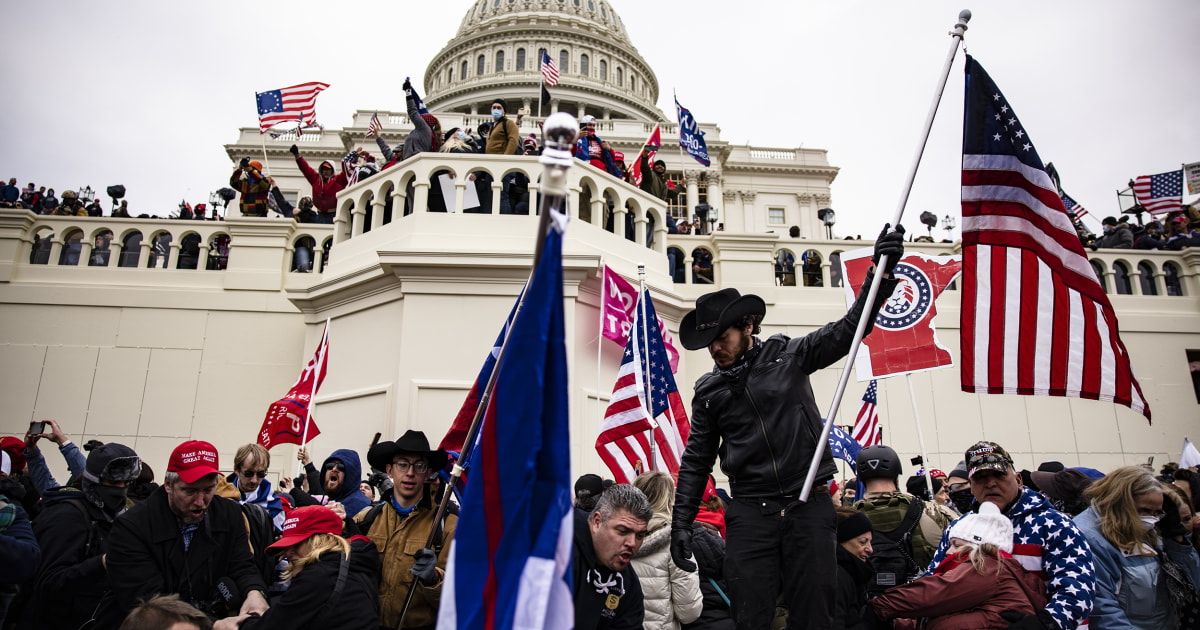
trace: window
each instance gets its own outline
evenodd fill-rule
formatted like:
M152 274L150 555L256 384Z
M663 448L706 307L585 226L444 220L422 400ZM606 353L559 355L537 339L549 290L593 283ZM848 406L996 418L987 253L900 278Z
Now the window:
M831 287L842 287L842 280L840 266L840 252L835 252L830 255L830 273Z
M1180 269L1173 262L1167 262L1163 264L1164 279L1168 296L1182 296L1184 295L1180 281L1181 275Z
M504 72L504 51L496 51L496 59L494 69L496 73Z
M580 74L584 76L589 76L589 59L588 55L584 54L580 58Z
M501 2L501 0L494 0L493 7L493 8L497 8L500 6Z
M1124 263L1118 261L1113 263L1114 282L1116 293L1120 295L1128 295L1132 294L1132 289L1128 269Z
M1140 279L1141 291L1143 295L1152 296L1157 295L1157 289L1154 280L1154 268L1152 264L1147 261L1143 261L1138 264L1138 271Z
M524 48L519 48L516 53L516 70L521 71L525 70L526 53Z
M476 76L482 76L485 72L485 56L481 54L477 59L477 67Z
M781 225L785 223L785 208L768 208L768 224Z
M608 81L607 63L605 60L599 60L599 77L601 81Z
M1090 263L1096 276L1098 281L1101 286L1103 291L1107 293L1108 291L1105 280L1105 273L1103 265L1099 262L1095 260L1091 260Z
M463 61L461 65L461 71L460 75L461 79L466 80L468 73L468 61Z
M796 286L795 264L795 258L794 253L786 249L780 249L774 256L775 281L777 286Z
M560 53L560 58L559 69L560 73L564 75L568 73L570 68L569 61L569 52L566 50L562 50Z
M636 76L631 74L630 77L630 83L631 91L637 92L636 91Z
M1189 366L1191 379L1193 384L1195 395L1198 403L1200 403L1200 350L1186 350L1186 355Z
M608 19L608 14L606 9L603 4L602 6L601 4L601 13L602 17L606 22Z
M589 0L588 3L588 10L594 13L595 11L595 7L594 0Z
M818 287L823 286L823 281L821 267L822 260L820 254L814 250L808 250L801 254L802 272L803 282L804 286L813 286Z
M623 77L622 68L618 67L616 70L616 82L619 87L623 85Z
M452 83L454 79L454 75L453 68L449 68L451 69L448 69L447 81L448 83Z

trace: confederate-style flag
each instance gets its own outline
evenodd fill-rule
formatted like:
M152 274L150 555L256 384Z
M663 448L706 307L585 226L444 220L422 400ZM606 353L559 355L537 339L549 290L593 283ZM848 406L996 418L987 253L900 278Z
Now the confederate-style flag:
M329 331L329 321L327 320L321 340L314 355L307 364L296 382L285 397L271 404L268 410L257 439L258 443L268 449L281 443L303 444L319 435L320 431L309 411L309 405L324 380L327 370Z
M950 351L938 342L933 326L937 297L962 271L962 256L933 257L917 252L909 252L903 256L893 272L899 283L893 295L888 298L876 319L873 331L863 339L856 361L857 376L860 382L887 376L951 366L954 362ZM841 253L847 303L852 305L871 265L872 247Z

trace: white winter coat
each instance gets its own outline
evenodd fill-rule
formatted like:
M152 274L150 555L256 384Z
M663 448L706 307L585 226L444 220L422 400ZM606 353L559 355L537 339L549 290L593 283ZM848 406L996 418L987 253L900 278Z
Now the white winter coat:
M670 516L656 513L650 520L648 534L631 563L639 579L644 595L644 630L679 630L681 623L690 623L698 618L703 608L703 601L699 586L699 572L685 572L674 565L670 553Z

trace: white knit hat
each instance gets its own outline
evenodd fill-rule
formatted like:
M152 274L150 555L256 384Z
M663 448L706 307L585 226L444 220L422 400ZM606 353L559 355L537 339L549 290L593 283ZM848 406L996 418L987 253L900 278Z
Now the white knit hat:
M993 544L1007 553L1012 553L1014 530L1011 521L1003 515L995 504L990 502L983 502L977 513L969 514L963 517L952 526L949 533L949 538L957 538L975 544Z

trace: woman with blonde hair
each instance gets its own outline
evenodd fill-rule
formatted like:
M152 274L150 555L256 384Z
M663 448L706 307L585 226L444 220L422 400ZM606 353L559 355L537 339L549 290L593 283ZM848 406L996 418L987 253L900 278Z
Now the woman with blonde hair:
M214 630L254 630L312 628L347 630L377 630L379 623L378 595L381 573L381 564L377 548L368 538L356 536L349 540L342 537L343 521L333 510L323 506L307 506L293 510L284 524L281 538L268 548L281 552L289 563L283 577L290 585L283 594L273 600L269 609L261 617L244 615L220 620L214 626Z
M1164 511L1164 488L1150 471L1137 465L1119 468L1093 484L1084 493L1091 506L1074 519L1090 545L1096 572L1096 592L1089 626L1098 630L1110 628L1157 629L1178 627L1178 616L1168 591L1173 580L1190 579L1191 585L1182 585L1182 591L1189 591L1194 601L1196 584L1200 583L1200 561L1194 548L1184 535L1178 510Z
M644 541L631 563L638 576L644 595L644 630L678 630L681 624L691 623L698 618L703 608L703 601L700 591L698 573L684 571L676 566L670 556L671 516L674 504L675 488L671 476L661 471L651 471L638 476L633 485L644 493L650 503L653 512Z

